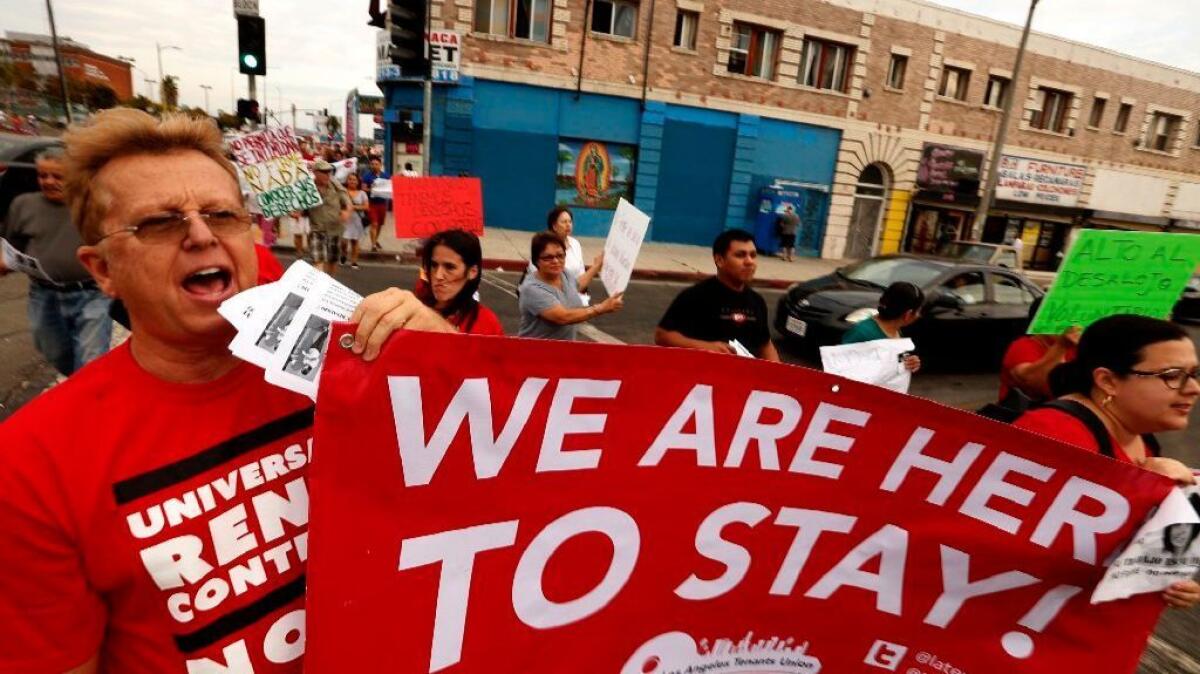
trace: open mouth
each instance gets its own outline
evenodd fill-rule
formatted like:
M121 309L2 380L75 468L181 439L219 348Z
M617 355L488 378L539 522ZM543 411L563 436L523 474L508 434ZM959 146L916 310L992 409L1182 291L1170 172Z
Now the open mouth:
M206 298L215 298L223 296L230 290L232 283L232 273L227 269L215 266L201 269L185 277L182 284L185 291L193 295Z

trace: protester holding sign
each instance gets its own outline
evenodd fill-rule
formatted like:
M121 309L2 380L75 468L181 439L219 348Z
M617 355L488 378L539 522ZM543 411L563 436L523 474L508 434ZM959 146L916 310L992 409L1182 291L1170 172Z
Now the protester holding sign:
M584 306L581 294L602 267L601 259L579 277L564 269L566 254L566 244L557 234L542 231L534 236L531 243L531 259L536 261L536 273L527 276L520 288L519 299L521 322L519 336L573 341L576 337L577 326L599 315L619 311L623 306L623 293L619 293L594 306Z
M376 195L375 184L377 180L382 181L381 186L390 187L391 174L383 169L382 160L377 157L372 157L368 163L368 170L363 173L361 177L365 188L370 194L369 203L369 211L370 221L369 225L370 245L372 251L380 251L381 247L378 242L380 231L385 222L390 201L385 197ZM385 190L380 188L379 195L383 194Z
M308 503L306 477L314 410L308 398L263 382L261 370L232 356L227 346L235 330L216 311L221 302L255 283L257 265L250 218L243 208L234 166L224 157L221 134L210 121L169 115L160 121L141 111L119 108L98 113L67 133L66 193L83 242L78 256L107 295L122 299L131 318L133 338L25 406L0 427L0 671L160 673L225 669L262 674L299 673L302 669L304 612ZM365 298L355 313L354 351L369 359L395 328L453 330L444 320L409 293L393 289Z
M14 247L37 262L36 270L29 274L29 315L35 347L62 375L67 376L109 350L112 327L108 312L111 299L100 292L88 271L80 264L74 253L82 243L78 230L72 224L70 211L65 203L62 149L54 148L39 154L35 161L39 192L20 195L12 201L0 227L0 237L6 238ZM0 260L0 275L13 271Z
M759 358L778 362L780 358L770 338L767 307L763 297L749 287L757 268L757 251L752 233L738 229L731 229L720 233L713 243L713 257L717 272L715 276L682 291L672 302L655 330L655 343L659 345L706 350L729 354L736 354L734 340Z
M573 214L567 207L557 206L548 212L546 220L546 231L554 234L564 241L566 248L566 258L564 264L564 271L568 272L577 278L582 278L586 271L581 243L572 235L573 229ZM580 296L584 306L590 305L590 296L586 291L586 287L580 290ZM526 270L527 275L536 273L535 261L531 259ZM603 251L593 261L593 267L599 267L603 261Z
M448 230L435 234L424 242L422 253L422 268L426 281L417 295L423 302L436 310L462 333L502 336L503 329L495 313L479 302L476 298L482 275L482 252L479 240L474 234L460 230Z
M1056 335L1024 335L1013 341L1007 349L1003 358L1000 375L999 402L1011 407L1017 404L1010 396L1019 395L1027 399L1022 404L1047 400L1053 397L1050 390L1049 377L1051 371L1060 364L1074 359L1081 331L1076 325ZM1029 315L1032 322L1041 304L1043 298L1037 298L1031 306Z
M843 335L841 344L852 344L883 339L900 339L902 330L920 319L925 300L924 292L917 285L907 282L895 282L886 288L879 300L877 314L857 323ZM905 367L911 372L916 372L920 366L920 360L916 355L910 354L905 357Z

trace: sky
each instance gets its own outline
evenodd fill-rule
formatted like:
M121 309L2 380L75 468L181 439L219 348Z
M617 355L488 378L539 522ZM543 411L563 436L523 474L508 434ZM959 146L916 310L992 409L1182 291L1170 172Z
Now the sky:
M211 86L209 108L231 110L233 98L246 96L246 77L236 73L236 25L230 0L53 0L58 32L105 54L134 57L140 71L134 70L135 91L147 93L143 79L159 79L155 43L182 47L182 51L162 50L163 71L179 77L182 104L204 106L203 83ZM258 95L265 108L288 110L293 102L301 110L326 108L342 115L347 91L357 87L361 93L379 94L374 82L375 29L368 27L364 0L259 0L261 15L266 19L268 77L258 82ZM1197 20L1196 0L1041 0L1034 21L1035 30L1112 49L1123 53L1200 72L1200 24ZM0 25L4 30L49 33L43 0L0 0ZM938 4L1017 24L1023 23L1028 5L1022 0L932 0ZM310 118L301 111L296 118L301 128L310 128Z

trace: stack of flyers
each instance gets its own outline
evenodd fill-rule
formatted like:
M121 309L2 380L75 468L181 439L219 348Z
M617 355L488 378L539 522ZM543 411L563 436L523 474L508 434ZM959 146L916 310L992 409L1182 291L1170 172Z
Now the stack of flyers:
M360 295L303 261L295 261L279 281L244 291L226 300L217 311L238 330L229 348L235 356L263 368L268 382L305 395L315 400L321 370L329 344L332 322L348 320L362 299Z

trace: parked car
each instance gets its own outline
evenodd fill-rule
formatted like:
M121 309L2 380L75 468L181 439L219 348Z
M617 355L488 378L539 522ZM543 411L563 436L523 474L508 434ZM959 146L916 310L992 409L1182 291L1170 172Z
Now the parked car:
M1029 270L1024 268L1023 263L1015 248L1009 245L957 240L943 246L937 252L937 256L964 262L998 266L1018 271L1028 280L1044 289L1049 287L1056 276L1055 272Z
M1180 298L1175 305L1172 314L1172 320L1179 322L1200 322L1200 274L1191 276Z
M10 203L17 196L24 193L38 190L36 171L34 163L37 154L48 148L62 145L62 141L57 138L4 134L0 132L0 221L5 217Z
M776 330L788 340L814 352L818 346L837 344L851 325L874 316L880 295L891 282L909 281L924 289L927 304L921 319L907 330L923 360L932 363L953 361L988 366L998 365L1008 344L1027 329L1030 305L1045 293L1014 270L993 265L959 262L936 256L898 254L876 257L838 269L832 274L793 285L779 300L775 323Z

